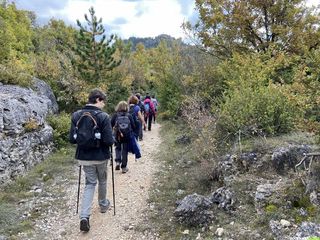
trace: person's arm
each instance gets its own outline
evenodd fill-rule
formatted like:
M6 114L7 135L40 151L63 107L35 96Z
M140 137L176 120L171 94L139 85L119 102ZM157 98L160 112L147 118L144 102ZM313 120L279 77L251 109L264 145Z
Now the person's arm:
M112 130L110 118L109 118L108 114L104 113L103 112L103 116L102 127L103 125L102 134L102 141L108 146L114 145L113 144L114 142Z
M113 128L115 126L116 116L118 115L114 114L111 119L111 127Z
M146 124L144 120L144 118L140 111L138 111L138 117L140 121L145 128Z
M73 144L76 144L77 143L75 139L74 138L75 128L76 124L75 117L75 113L73 113L71 119L71 124L69 134L69 142Z

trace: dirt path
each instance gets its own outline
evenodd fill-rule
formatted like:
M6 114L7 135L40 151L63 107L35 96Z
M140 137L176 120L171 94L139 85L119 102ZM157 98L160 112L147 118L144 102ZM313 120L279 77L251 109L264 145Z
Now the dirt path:
M104 240L108 239L112 240L141 239L150 239L155 238L147 233L143 234L135 230L144 217L145 212L148 208L148 192L152 182L152 178L158 167L158 163L155 159L158 147L161 141L159 134L160 124L154 124L151 132L144 132L144 140L140 142L142 150L142 158L135 162L134 154L129 154L128 165L129 171L125 175L119 171L114 171L115 175L116 214L114 217L113 212L111 167L108 165L108 191L107 196L111 203L111 207L108 212L103 214L99 212L99 208L97 204L97 189L96 189L92 213L90 220L91 230L87 233L82 233L79 229L79 220L78 216L74 214L62 224L69 224L70 227L65 227L63 239L81 239ZM84 178L82 178L82 183L84 182ZM81 187L83 189L83 183Z

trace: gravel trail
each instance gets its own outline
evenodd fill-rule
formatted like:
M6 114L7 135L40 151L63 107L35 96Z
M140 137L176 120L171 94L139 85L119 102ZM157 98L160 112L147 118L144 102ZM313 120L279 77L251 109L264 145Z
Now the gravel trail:
M155 158L161 141L159 134L160 125L157 123L152 125L152 131L144 132L144 139L140 143L142 150L142 158L136 161L133 154L129 154L128 165L129 170L125 175L119 171L114 171L115 183L116 209L116 216L113 215L112 184L111 166L108 163L108 189L107 196L112 205L106 213L100 213L97 201L97 187L96 189L94 201L90 222L91 228L87 234L79 231L79 219L75 212L76 184L73 184L73 188L70 192L70 200L68 206L71 202L74 206L67 208L71 211L63 216L63 221L57 221L62 225L59 232L50 232L56 236L49 239L79 239L106 240L149 239L156 239L158 237L147 231L143 233L135 230L141 227L140 225L145 218L146 210L148 210L148 192L151 186L153 177L159 166ZM82 190L84 186L84 174L82 174L81 185ZM52 226L52 229L60 228Z

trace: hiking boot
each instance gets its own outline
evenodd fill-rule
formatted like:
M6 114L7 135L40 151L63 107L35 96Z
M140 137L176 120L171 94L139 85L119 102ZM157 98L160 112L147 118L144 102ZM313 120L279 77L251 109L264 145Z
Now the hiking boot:
M128 167L124 167L126 168L122 168L122 173L125 173L129 171Z
M116 162L116 165L115 170L120 170L120 163L118 162Z
M106 203L107 201L106 206L100 206L100 212L103 213L104 213L109 209L110 205L110 202L107 198Z
M80 230L86 232L88 232L90 229L89 218L82 218L80 222Z

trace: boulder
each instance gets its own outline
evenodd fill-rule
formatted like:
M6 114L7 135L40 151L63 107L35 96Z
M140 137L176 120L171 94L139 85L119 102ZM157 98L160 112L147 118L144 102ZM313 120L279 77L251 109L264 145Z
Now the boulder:
M49 85L48 85L43 81L39 79L35 78L33 78L33 87L35 91L36 91L38 95L47 97L50 101L47 101L48 107L52 113L58 113L59 108L55 97L52 90Z
M302 222L298 229L297 234L296 232L295 237L301 238L306 237L314 236L316 237L320 237L320 224L311 222Z
M235 201L234 194L232 191L225 187L222 187L218 189L209 196L210 201L219 205L217 206L225 210L230 210L234 208Z
M37 92L33 90L11 85L1 85L0 88L0 185L24 173L33 166L43 160L53 150L53 129L47 124L46 119L47 115L58 112L58 106L51 90L43 81L36 79L35 81Z
M309 152L311 151L311 147L307 145L290 145L286 147L280 147L274 150L272 154L272 162L273 166L277 172L277 173L281 174L285 174L286 173L286 169L294 169L296 164L300 161L304 154Z
M214 218L213 213L210 209L212 205L212 203L209 198L206 197L195 193L191 195L188 195L181 200L178 205L178 206L174 212L174 216L177 218L180 223L189 226L206 226L212 222L213 218Z

